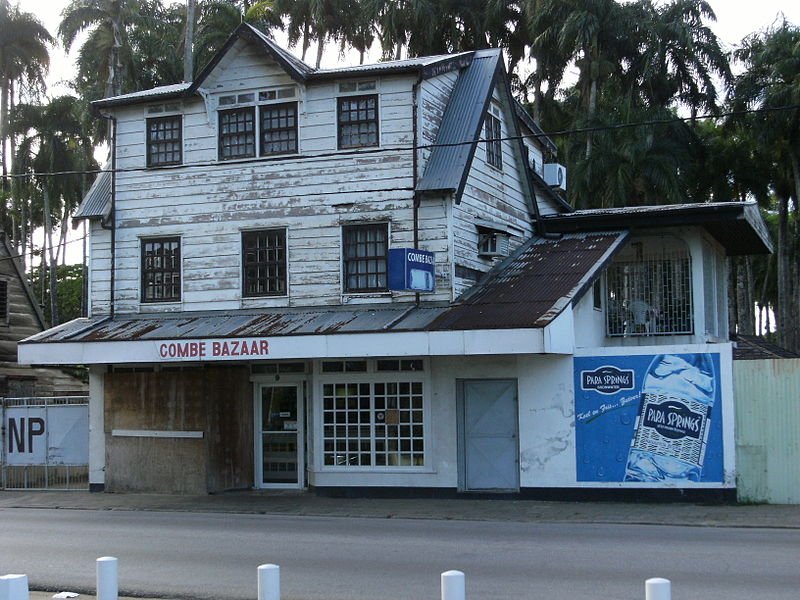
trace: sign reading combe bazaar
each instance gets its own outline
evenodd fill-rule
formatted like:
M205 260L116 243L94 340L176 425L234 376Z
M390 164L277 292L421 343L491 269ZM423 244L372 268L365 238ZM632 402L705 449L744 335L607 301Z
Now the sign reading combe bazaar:
M227 338L218 340L166 340L157 342L157 352L160 359L166 361L216 360L262 358L269 356L269 340L262 338Z

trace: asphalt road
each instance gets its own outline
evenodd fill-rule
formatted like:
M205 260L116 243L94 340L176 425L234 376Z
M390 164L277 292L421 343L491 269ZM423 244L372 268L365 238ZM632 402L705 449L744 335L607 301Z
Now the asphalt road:
M0 573L26 573L32 590L94 592L96 557L109 555L118 557L121 595L228 600L256 599L256 566L272 562L281 566L282 600L415 600L439 598L439 573L453 568L466 572L468 599L585 600L644 600L644 581L652 576L672 579L674 600L702 598L706 600L796 599L800 582L800 531L775 529L450 521L222 514L32 509L0 509Z

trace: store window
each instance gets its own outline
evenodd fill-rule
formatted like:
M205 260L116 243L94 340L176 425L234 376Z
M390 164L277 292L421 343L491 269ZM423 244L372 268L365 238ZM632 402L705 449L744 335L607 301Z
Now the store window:
M352 381L322 383L323 407L323 465L333 467L377 467L382 468L424 466L425 439L424 430L423 385L422 381L401 381L386 379L371 381L365 378L360 382L354 374Z
M690 254L684 242L669 235L633 241L620 253L607 270L606 279L607 332L609 336L635 336L693 334L692 266Z
M154 238L141 240L141 302L164 302L179 301L181 296L181 264L180 237Z
M9 320L9 297L8 290L9 292L8 281L4 279L0 279L0 323L7 324Z
M179 114L154 118L146 119L147 135L147 167L153 167L182 164L182 118Z
M344 292L349 293L378 292L387 291L388 287L387 275L388 271L388 223L380 224L352 225L343 227L343 262Z
M248 297L271 296L282 296L287 294L287 266L286 229L272 229L270 230L246 231L242 233L243 267L243 296Z

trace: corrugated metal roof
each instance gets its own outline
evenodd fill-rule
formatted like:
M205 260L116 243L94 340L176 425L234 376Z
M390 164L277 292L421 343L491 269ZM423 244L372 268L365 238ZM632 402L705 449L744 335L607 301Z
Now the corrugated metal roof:
M300 76L300 78L304 78L315 72L315 69L280 46L272 38L262 31L246 23L241 26L246 28L266 45L270 51L274 53L280 62L294 70L296 75Z
M627 234L623 232L606 232L584 235L578 234L565 236L559 239L535 238L497 267L453 305L434 303L346 307L319 307L303 309L272 309L256 311L177 313L81 318L28 338L24 343L97 342L179 339L206 339L210 338L318 335L421 331L448 331L515 328L542 328L551 322L563 309L580 296L623 242Z
M548 232L596 231L618 228L649 229L663 227L692 225L704 227L726 250L729 256L770 253L772 246L769 233L755 201L742 202L691 203L653 206L644 206L578 210L567 214L545 216L542 220Z
M104 218L108 216L110 212L111 202L111 171L103 171L98 174L90 188L73 216L73 220L84 219Z
M27 342L83 342L242 337L319 335L341 333L362 333L388 331L422 331L434 319L449 308L445 305L422 306L392 305L372 308L318 308L310 309L222 312L203 312L118 316L112 319L105 317L81 318L29 338Z
M800 354L787 349L770 342L762 337L756 336L737 334L731 338L735 342L733 352L733 356L734 360L757 360L774 359L778 358L783 359L800 358Z
M568 305L579 298L625 241L627 234L623 232L604 232L589 234L573 234L554 239L538 237L531 240L463 296L459 304L439 317L428 329L434 330L458 330L545 327Z
M477 51L470 66L465 69L458 79L446 107L437 136L436 145L432 150L426 165L424 173L417 186L418 191L454 191L458 192L462 189L475 148L486 109L490 100L501 57L500 51L496 49Z
M467 58L474 53L470 51L449 55L435 55L398 60L385 61L354 66L350 66L318 69L313 75L317 76L351 74L358 75L364 72L401 71L419 69L440 63L460 58Z
M173 97L179 97L191 87L191 83L177 83L120 95L101 99L96 101L92 102L92 106L101 107L148 101L155 99L161 99Z

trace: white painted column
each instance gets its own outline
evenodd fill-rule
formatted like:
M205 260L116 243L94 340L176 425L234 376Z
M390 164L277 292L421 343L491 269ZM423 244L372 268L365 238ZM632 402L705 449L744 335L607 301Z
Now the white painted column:
M118 562L117 558L107 556L96 559L96 596L97 600L118 600Z
M280 570L278 565L272 564L263 564L258 567L258 600L280 600Z
M452 570L441 573L441 600L465 600L466 596L465 589L465 576L463 572L455 570Z
M106 442L104 428L104 384L105 366L99 365L92 365L89 370L89 486L95 485L100 486L105 486L105 468Z
M21 574L9 574L0 577L0 600L29 600L28 580L27 575Z
M646 600L671 600L671 584L669 580L662 578L652 578L647 580L646 581Z

